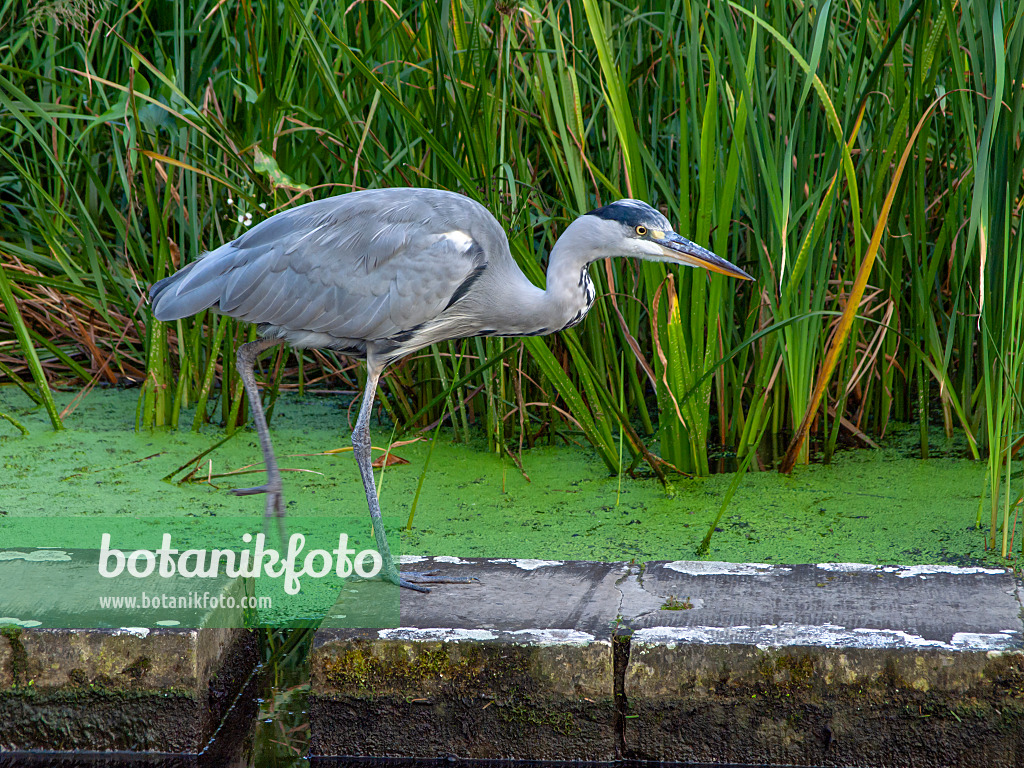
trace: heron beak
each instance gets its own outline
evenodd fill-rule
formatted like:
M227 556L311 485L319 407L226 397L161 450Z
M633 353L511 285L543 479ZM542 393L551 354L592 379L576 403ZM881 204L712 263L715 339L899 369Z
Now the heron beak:
M662 237L653 240L665 250L665 255L673 260L692 266L733 277L753 281L753 277L740 268L673 232L666 232Z

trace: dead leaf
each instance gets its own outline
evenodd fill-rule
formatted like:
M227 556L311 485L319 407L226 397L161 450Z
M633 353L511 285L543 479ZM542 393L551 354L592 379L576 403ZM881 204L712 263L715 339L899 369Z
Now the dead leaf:
M378 469L389 466L409 464L409 461L394 454L389 453L380 457L372 462L372 467Z

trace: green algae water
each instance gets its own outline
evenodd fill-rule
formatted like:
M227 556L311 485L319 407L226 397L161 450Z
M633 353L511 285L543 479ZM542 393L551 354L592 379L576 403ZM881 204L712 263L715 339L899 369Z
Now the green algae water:
M422 473L424 478L411 529L402 533L402 554L621 561L694 559L786 563L833 561L906 564L995 562L985 552L982 532L974 526L984 482L984 465L960 458L907 459L897 447L839 453L830 464L799 467L790 477L773 472L747 473L726 509L703 559L696 551L719 510L733 475L723 474L703 479L674 478L668 490L653 478L616 478L583 446L545 446L522 452L523 475L512 461L487 452L481 444L459 444L442 434L429 459L426 439L392 449L406 462L377 473L384 514L406 521ZM27 437L0 420L0 516L104 515L113 517L251 515L258 521L264 512L262 496L234 497L228 489L262 482L260 452L254 431L242 430L196 462L195 458L225 438L222 429L134 431L137 391L94 390L77 401L62 432L50 430L44 412L14 387L0 388L0 408L30 429ZM288 514L306 517L366 514L365 499L353 456L349 444L346 410L335 397L284 395L278 400L270 428L283 473ZM392 429L373 423L373 444L386 448ZM226 479L212 476L247 468L256 472ZM59 393L63 409L75 394ZM193 469L193 482L177 482ZM185 465L170 482L162 479Z

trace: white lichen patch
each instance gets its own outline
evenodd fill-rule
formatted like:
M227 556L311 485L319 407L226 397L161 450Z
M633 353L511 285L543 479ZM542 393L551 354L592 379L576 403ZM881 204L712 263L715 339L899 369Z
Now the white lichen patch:
M517 567L523 570L535 570L542 567L560 566L565 564L563 561L544 560L534 559L491 559L489 563L506 563L513 564Z
M437 563L460 564L473 564L469 561L467 561L455 556L448 556L443 555L439 556L434 556L433 561Z
M819 563L815 566L819 569L832 572L869 572L881 570L881 566L869 564L857 563Z
M461 642L472 641L488 641L497 639L497 635L493 631L482 629L443 628L422 628L401 627L378 630L378 635L381 639L390 640L417 641Z
M149 628L139 627L120 627L114 634L126 633L132 635L142 638L147 637L151 630Z
M761 563L734 563L715 561L675 561L664 564L664 568L684 574L696 576L725 575L734 575L738 576L759 575L775 572L789 572L791 568Z
M596 637L588 633L572 629L525 629L513 631L509 633L517 639L533 644L542 646L563 645L585 645L595 642Z
M1006 569L997 568L967 567L935 564L935 565L893 566L885 567L884 572L896 573L899 578L906 578L917 577L926 578L930 575L947 574L962 575L981 574L997 575L1007 573Z
M399 558L399 564L403 565L414 564L426 561L428 558L423 556L413 555L401 555Z
M1004 630L1000 633L974 633L960 632L953 635L951 645L959 649L986 651L1002 651L1018 645L1020 632L1013 630Z
M72 560L72 556L63 550L53 549L38 549L33 551L25 552L14 550L0 551L0 561L4 561L23 560L27 562L64 562Z
M546 646L569 645L587 645L598 641L594 635L574 629L535 628L512 631L506 631L485 629L400 627L378 630L378 637L384 640L395 640L409 642L482 642L500 640L513 642L517 644Z
M995 634L956 633L949 642L924 638L918 635L898 630L870 628L849 629L834 624L806 625L784 623L777 625L718 627L701 626L687 627L657 627L640 629L631 636L633 644L663 645L672 648L679 644L749 644L764 649L794 646L825 646L839 648L884 649L900 648L956 650L1007 650L1019 646L1019 633L1012 631Z
M936 648L951 649L951 645L939 640L930 640L923 638L918 635L900 630L869 628L856 628L851 632L856 633L861 640L859 644L855 641L847 644L855 647L872 648Z

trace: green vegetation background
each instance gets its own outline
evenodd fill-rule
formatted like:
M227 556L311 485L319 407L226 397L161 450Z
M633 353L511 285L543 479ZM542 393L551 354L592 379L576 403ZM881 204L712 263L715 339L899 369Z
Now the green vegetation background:
M957 527L982 522L990 549L1005 556L1020 548L1022 337L1024 329L1024 246L1020 226L1024 173L1024 5L1015 2L879 1L859 3L513 2L388 3L0 1L0 380L18 387L58 428L66 401L55 389L140 384L135 427L224 425L229 434L246 422L232 351L255 331L211 314L167 325L152 322L144 296L149 284L285 206L358 188L400 185L452 188L482 201L508 229L514 256L534 282L543 283L543 256L567 220L599 204L630 195L660 206L681 231L757 276L754 285L655 264L601 263L593 269L600 297L583 327L546 339L480 339L428 349L388 372L380 401L402 434L444 421L445 433L468 444L481 440L497 459L514 467L524 448L584 443L603 478L627 470L708 474L719 453L757 469L772 468L763 445L787 441L804 424L812 437L793 456L801 463L846 443L873 445L891 438L895 421L915 423L914 454L925 459L955 443L978 462ZM362 371L350 360L287 351L266 362L267 391L360 390ZM41 426L6 396L0 414L38 439ZM883 474L884 461L862 481L891 494L908 486Z

